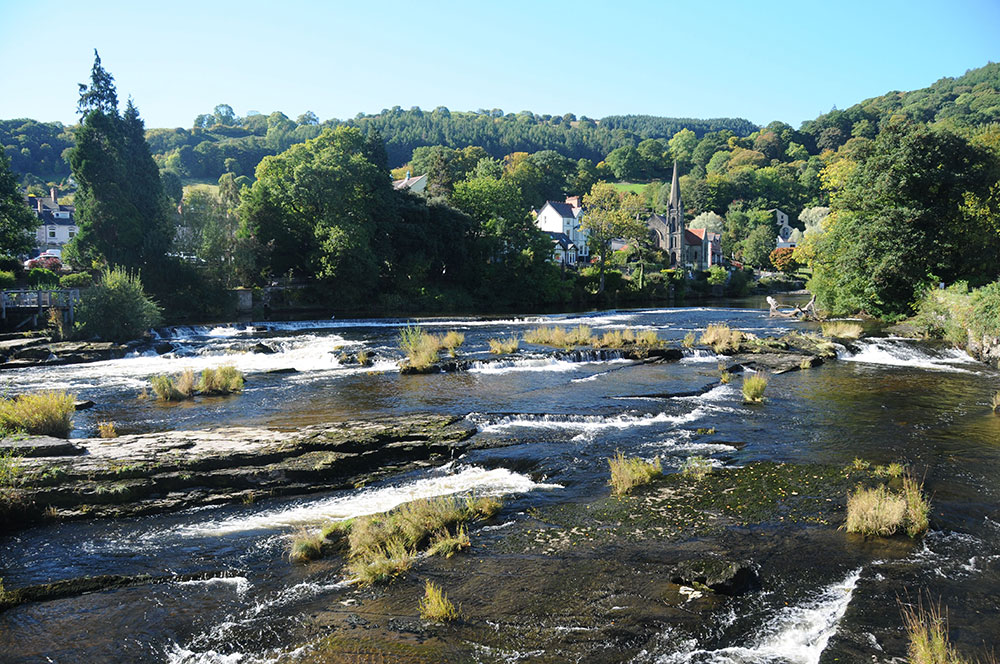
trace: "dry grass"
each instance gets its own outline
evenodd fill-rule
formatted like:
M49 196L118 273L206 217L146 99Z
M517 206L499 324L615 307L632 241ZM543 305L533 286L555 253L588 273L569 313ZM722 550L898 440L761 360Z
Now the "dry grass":
M98 429L99 437L107 439L117 438L118 434L115 422L111 421L102 421L98 422Z
M452 358L456 356L456 349L464 343L465 337L463 333L451 331L442 336L427 333L420 326L408 326L400 331L399 340L399 345L407 357L407 365L415 369L424 369L431 366L440 360L440 350L447 350Z
M489 496L475 496L467 499L465 510L468 520L489 520L499 513L503 506L503 502L500 498Z
M609 484L612 488L612 493L619 496L626 495L637 486L650 483L654 479L662 475L662 466L658 456L651 463L639 458L626 458L622 452L618 450L616 457L608 459L610 474Z
M857 323L845 321L834 321L823 323L821 327L823 336L838 339L846 339L853 340L861 337L864 331L862 326Z
M599 341L593 337L591 328L582 324L575 328L569 329L561 327L541 327L528 330L524 336L524 341L528 343L563 348L571 348L575 346L593 346Z
M684 337L682 341L682 345L686 348L691 348L695 345L697 338L694 332L688 332Z
M908 664L972 664L970 660L963 657L951 646L948 635L947 615L942 611L939 605L933 605L926 610L919 601L917 607L907 606L902 607L903 622L908 636Z
M425 620L440 622L452 621L459 618L459 612L439 586L428 580L425 587L425 594L419 603L420 617Z
M847 532L855 532L868 536L889 536L904 530L912 538L926 531L929 525L930 504L923 494L922 485L912 478L906 477L903 481L903 487L900 493L892 492L886 485L873 488L859 488L848 497Z
M180 401L193 398L196 384L196 378L193 370L186 370L175 377L164 375L158 375L151 378L151 386L158 399L164 401Z
M520 341L516 336L512 336L505 339L503 338L495 338L489 340L489 345L490 353L495 354L508 354L516 352L519 347Z
M728 326L724 324L713 324L706 327L700 338L699 343L711 346L714 352L720 354L737 351L744 338L743 333L737 330L733 330Z
M451 357L455 357L457 348L463 344L465 340L465 335L462 333L454 331L448 331L441 340L440 344L443 349L447 349Z
M683 476L692 478L699 481L711 473L712 467L711 463L707 458L699 456L693 456L687 458L681 468L681 472Z
M224 365L215 369L207 368L202 371L201 376L196 388L199 393L207 395L225 395L242 392L245 379L243 373L231 365Z
M46 391L37 393L21 395L12 399L0 399L0 433L24 433L36 435L46 435L64 438L68 437L73 427L73 416L75 412L75 396L63 391Z
M325 538L322 534L311 532L304 528L298 530L293 537L290 543L289 550L289 559L293 562L300 563L304 563L319 559L322 555L322 551Z
M764 399L763 395L768 383L768 378L763 372L756 372L743 378L742 388L743 400L747 404L762 403Z
M367 367L373 365L373 360L371 354L367 351L363 350L356 353L356 359L358 364L363 367Z
M720 372L720 382L723 384L728 384L731 382L733 374L728 371L724 370Z
M402 541L396 539L388 541L385 546L370 552L366 555L352 558L348 564L348 569L363 585L368 585L387 581L408 571L412 566L415 555Z

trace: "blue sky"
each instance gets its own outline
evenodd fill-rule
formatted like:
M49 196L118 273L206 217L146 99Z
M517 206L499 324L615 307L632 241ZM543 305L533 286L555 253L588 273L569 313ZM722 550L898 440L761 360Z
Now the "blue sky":
M369 1L189 2L0 0L0 117L74 122L78 83L87 81L95 46L117 83L120 99L132 95L149 127L190 127L195 116L226 102L239 114L280 110L293 118L310 109L321 118L344 118L393 106L469 110L480 108L600 117L611 114L648 114L681 117L744 117L761 124L777 119L796 125L836 106L842 108L888 91L915 89L1000 59L1000 0L821 2L650 1L500 2Z

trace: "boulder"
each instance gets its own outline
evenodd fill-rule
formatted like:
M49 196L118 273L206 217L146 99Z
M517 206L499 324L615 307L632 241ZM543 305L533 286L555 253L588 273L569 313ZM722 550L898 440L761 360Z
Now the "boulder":
M747 560L733 561L716 558L701 558L685 561L678 564L671 573L671 582L695 588L706 587L720 594L730 596L740 595L761 588L760 579L753 563Z
M26 437L10 437L0 440L0 451L11 451L18 455L25 457L57 457L76 456L84 454L85 450L67 440L48 436L28 436Z
M258 342L252 346L248 349L250 353L265 354L272 354L276 353L274 348L262 342Z

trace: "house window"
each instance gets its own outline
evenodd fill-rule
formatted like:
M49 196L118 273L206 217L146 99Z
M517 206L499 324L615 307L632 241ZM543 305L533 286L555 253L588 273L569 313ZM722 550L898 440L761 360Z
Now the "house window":
M48 232L48 236L50 239L54 239L56 237L56 233L55 229L49 229Z
M71 238L75 237L77 231L72 229L68 231L68 237Z

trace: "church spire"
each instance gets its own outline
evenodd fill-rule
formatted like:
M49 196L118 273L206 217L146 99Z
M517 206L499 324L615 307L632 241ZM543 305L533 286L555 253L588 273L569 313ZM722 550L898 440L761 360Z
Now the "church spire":
M674 162L670 195L669 202L669 208L680 210L681 208L681 203L680 190L678 178L678 167L676 159Z

